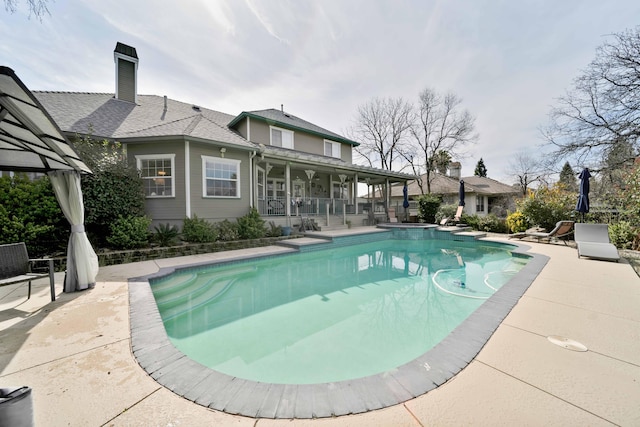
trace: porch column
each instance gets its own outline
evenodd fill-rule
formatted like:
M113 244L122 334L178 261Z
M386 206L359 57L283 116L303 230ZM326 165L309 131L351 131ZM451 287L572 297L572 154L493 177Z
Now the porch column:
M386 178L385 183L385 192L386 202L385 200L386 208L386 212L388 216L390 205L390 182L388 178Z
M353 201L355 208L355 215L359 215L358 206L358 194L357 196L358 188L358 173L356 172L354 176L354 179L352 185L352 193Z
M291 213L291 189L290 168L290 164L288 161L285 165L285 180L286 202L286 210L285 210L287 218L290 217Z

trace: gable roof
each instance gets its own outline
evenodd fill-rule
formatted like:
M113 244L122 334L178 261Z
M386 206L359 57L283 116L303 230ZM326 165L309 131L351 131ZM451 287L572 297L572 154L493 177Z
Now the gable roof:
M242 120L247 117L267 122L269 124L295 131L301 131L338 142L340 142L356 146L360 145L359 143L348 139L333 132L313 124L293 115L283 111L275 109L266 109L247 112L244 111L233 119L228 125L231 129L235 126Z
M490 178L475 176L470 176L461 178L465 183L465 193L472 194L478 194L491 196L515 194L519 194L519 191L513 187ZM457 195L459 191L459 179L437 173L432 177L431 188L431 194L452 195ZM408 195L413 196L419 196L421 192L416 180L408 182ZM391 197L403 197L402 186L393 186L391 192ZM420 176L423 182L423 186L426 190L426 174Z
M36 97L50 113L62 130L66 132L117 140L125 142L138 139L180 137L188 137L205 141L213 141L255 151L256 145L248 141L227 127L227 124L234 116L220 112L169 99L155 95L138 95L137 103L116 99L112 93L49 92L33 92Z

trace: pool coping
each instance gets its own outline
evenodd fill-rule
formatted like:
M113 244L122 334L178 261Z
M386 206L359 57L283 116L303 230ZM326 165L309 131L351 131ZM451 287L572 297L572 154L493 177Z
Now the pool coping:
M173 392L200 405L231 414L256 418L289 419L295 418L306 419L331 417L368 412L402 403L431 391L449 380L461 371L473 360L532 283L548 261L549 257L528 252L529 246L515 242L505 244L517 247L511 252L532 257L525 267L486 301L444 339L433 348L417 358L391 371L357 379L319 384L272 384L252 381L226 375L196 362L174 347L167 335L149 284L149 279L163 275L179 267L164 269L151 275L129 279L129 303L132 352L139 365L156 381ZM236 257L234 261L263 258L263 255ZM213 264L209 262L189 265Z

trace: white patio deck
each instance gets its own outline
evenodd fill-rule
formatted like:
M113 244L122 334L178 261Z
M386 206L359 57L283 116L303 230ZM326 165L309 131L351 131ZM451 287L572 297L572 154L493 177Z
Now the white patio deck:
M32 389L36 426L161 425L318 426L535 425L640 425L640 280L629 264L579 259L575 249L563 245L527 243L533 252L549 255L550 261L473 362L452 380L423 396L389 408L358 415L316 420L286 420L254 419L217 412L185 400L159 385L141 369L131 353L128 305L127 278L154 273L162 267L200 262L235 255L229 252L102 267L94 290L70 294L62 293L62 273L56 274L57 300L50 303L47 279L36 281L31 300L26 300L26 283L0 288L0 387L29 385ZM559 335L580 342L589 349L585 352L570 351L546 340L549 335ZM283 250L277 246L250 250L264 253Z

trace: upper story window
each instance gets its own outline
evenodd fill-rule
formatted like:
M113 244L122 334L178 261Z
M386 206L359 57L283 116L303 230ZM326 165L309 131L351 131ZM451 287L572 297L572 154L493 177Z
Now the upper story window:
M270 128L271 132L271 139L270 143L271 145L290 149L294 149L294 132L284 129L271 126Z
M145 196L149 198L162 197L173 197L175 193L175 181L174 177L175 171L175 154L156 154L152 155L135 155L137 168L141 173L144 184L144 190Z
M203 184L203 197L240 198L240 160L228 159L206 156L202 156Z
M329 157L340 158L341 158L341 144L333 141L325 140L324 143L324 155Z

